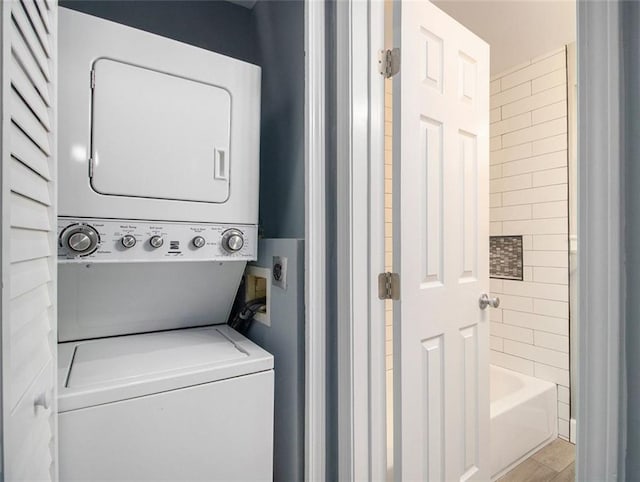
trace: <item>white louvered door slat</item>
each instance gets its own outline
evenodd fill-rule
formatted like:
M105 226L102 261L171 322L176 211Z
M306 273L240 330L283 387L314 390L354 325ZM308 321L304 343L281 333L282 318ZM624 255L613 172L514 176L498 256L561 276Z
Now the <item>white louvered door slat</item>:
M51 26L48 13L47 8L43 0L35 0L35 4L41 19L45 27L47 33L51 33Z
M12 85L29 106L33 110L37 117L38 121L42 123L48 131L51 127L49 122L48 107L36 89L27 76L22 68L17 62L13 56L11 61L12 71L11 75L12 79Z
M19 127L48 157L51 153L49 141L49 133L45 127L40 123L14 89L12 89L9 98L9 108L11 112L11 118Z
M14 56L34 85L45 102L50 105L51 100L48 85L48 81L21 35L19 35L16 24L12 23L6 27L16 29L12 41L11 48Z
M11 165L10 169L12 177L12 192L20 194L28 198L41 203L47 206L51 206L51 200L48 188L48 181L36 173L20 162L12 158L9 162Z
M11 155L15 158L47 180L51 180L50 171L48 161L48 156L41 151L13 122L10 127L11 131L12 147L12 151Z
M11 274L11 291L12 303L16 297L28 292L34 290L42 285L45 285L51 281L51 274L48 268L48 260L45 258L30 260L14 264Z
M28 15L30 22L37 37L40 46L47 57L50 57L50 51L49 44L50 40L38 11L34 0L20 0L21 5ZM48 65L46 68L48 71ZM17 7L15 10L18 11Z
M38 37L32 29L26 12L21 7L17 7L12 10L12 16L21 39L25 41L33 57L34 62L35 62L44 76L46 81L50 81L50 74L48 66L48 56L43 47Z
M12 226L20 228L48 231L51 226L49 220L48 211L48 207L18 194L12 193L10 202L11 204L11 210L10 214Z
M2 136L0 144L2 149L1 201L2 211L1 248L2 286L0 302L2 313L2 479L6 481L38 481L57 480L56 362L57 321L56 304L56 206L57 190L56 145L57 3L49 0L6 0L1 3L2 67Z

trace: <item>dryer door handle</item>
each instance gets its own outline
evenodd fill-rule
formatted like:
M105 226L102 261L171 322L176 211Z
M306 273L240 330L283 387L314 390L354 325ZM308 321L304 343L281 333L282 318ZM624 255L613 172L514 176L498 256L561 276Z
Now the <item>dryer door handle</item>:
M214 148L214 179L221 180L228 180L229 174L229 164L227 156L226 150Z

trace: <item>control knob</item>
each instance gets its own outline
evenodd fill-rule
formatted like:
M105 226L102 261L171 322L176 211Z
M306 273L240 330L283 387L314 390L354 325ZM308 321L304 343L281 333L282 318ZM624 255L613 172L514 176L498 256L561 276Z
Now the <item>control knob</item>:
M197 236L193 238L192 243L195 248L202 248L206 243L206 241L204 237L200 236Z
M244 245L244 240L243 233L236 229L229 229L223 233L222 238L222 245L225 250L230 253L234 253L240 251Z
M159 248L163 245L164 241L161 235L153 235L149 240L151 247L155 248Z
M98 247L100 239L97 230L90 225L80 224L75 224L66 228L61 234L61 246L65 247L73 256L85 256L91 254Z
M134 247L136 244L136 239L133 235L129 234L127 234L122 237L120 241L123 247L128 249Z

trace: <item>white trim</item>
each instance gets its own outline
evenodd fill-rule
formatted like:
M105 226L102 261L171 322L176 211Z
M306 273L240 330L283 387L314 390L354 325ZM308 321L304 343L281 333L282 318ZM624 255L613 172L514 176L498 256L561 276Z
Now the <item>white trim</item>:
M377 274L384 270L384 82L378 71L378 53L384 46L384 2L352 0L337 2L337 155L338 300L338 441L339 447L338 480L386 480L386 425L384 317L384 303L377 299Z
M624 466L619 463L625 450L619 442L624 441L625 421L623 402L626 397L624 390L624 330L623 240L622 155L620 117L621 92L620 87L621 64L620 59L621 49L620 2L578 2L578 71L579 99L578 103L579 197L579 312L581 317L579 325L579 357L577 415L577 480L624 480Z
M306 339L305 362L305 481L324 481L326 477L326 239L325 126L325 1L307 0L305 11L305 211L305 335Z
M379 73L376 61L380 52L385 46L385 2L375 0L370 3L369 22L369 80L370 84L369 101L370 116L369 139L369 200L369 219L370 223L368 236L370 244L369 269L370 290L369 295L369 320L370 406L370 429L369 452L371 481L385 481L387 477L387 461L386 348L385 303L378 299L377 274L385 270L385 157L384 153L385 139L385 78Z
M351 1L336 2L336 101L337 143L336 188L337 268L337 321L338 409L337 441L338 445L338 480L354 480L353 457L353 433L352 408L354 379L352 372L352 336L351 279L352 275L351 258L351 214L352 206L351 165L352 161L351 144L352 101L351 96L351 29L350 25L351 9Z

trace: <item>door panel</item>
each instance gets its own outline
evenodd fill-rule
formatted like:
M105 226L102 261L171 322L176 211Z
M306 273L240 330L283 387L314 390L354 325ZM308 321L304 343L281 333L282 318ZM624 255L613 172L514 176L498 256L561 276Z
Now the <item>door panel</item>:
M402 56L401 72L394 78L394 174L393 178L394 264L401 277L401 298L394 307L395 480L489 480L488 435L489 410L488 385L488 316L479 308L478 297L488 290L488 206L489 48L484 42L430 3L425 1L395 2L394 23L395 46L400 47Z
M220 87L110 59L101 58L93 63L94 84L92 100L92 127L91 136L92 164L91 185L99 194L216 203L223 203L229 198L229 155L231 116L231 97L228 91Z
M55 379L56 355L56 198L56 141L57 11L57 3L29 0L11 0L2 3L2 127L1 141L2 151L1 195L2 221L0 232L2 279L0 302L2 310L2 442L3 458L2 477L8 481L57 480Z

